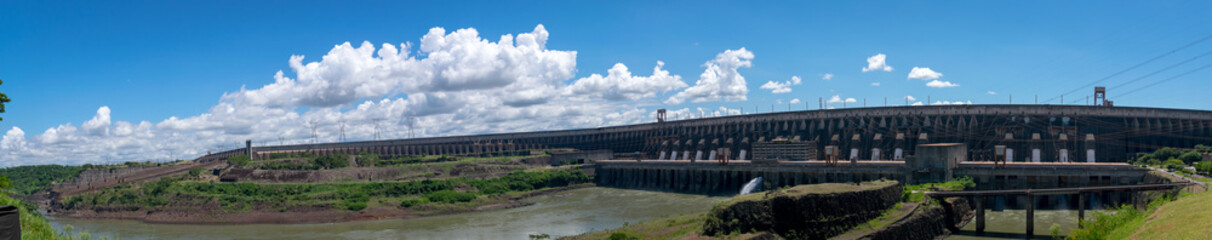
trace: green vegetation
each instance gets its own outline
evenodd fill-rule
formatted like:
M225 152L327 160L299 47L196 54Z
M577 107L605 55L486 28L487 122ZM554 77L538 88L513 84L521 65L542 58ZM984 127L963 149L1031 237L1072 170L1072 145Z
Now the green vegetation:
M501 194L592 182L592 178L578 170L561 169L539 171L518 171L499 178L482 180L462 178L400 182L293 184L216 183L183 181L180 177L162 179L137 186L129 185L120 185L99 190L93 193L69 197L61 202L66 209L88 208L99 206L116 206L134 210L152 208L173 203L196 204L216 201L225 209L233 211L249 211L254 204L271 205L276 208L299 205L320 206L342 206L346 209L359 210L369 207L370 199L378 199L380 203L387 199L413 199L423 196L427 201L415 202L411 205L464 203L474 201L480 196L495 196Z
M924 191L958 191L974 187L976 186L972 178L968 176L964 176L944 183L929 183L914 185L908 185L903 187L902 202L919 202L925 198Z
M349 195L345 198L345 205L348 210L357 211L367 208L367 203L370 198L366 193L362 192L356 192Z
M430 202L454 203L461 202L469 202L476 199L478 195L471 193L463 193L457 192L450 190L440 190L442 191L433 192L425 194L425 198Z
M12 191L17 194L28 195L32 194L53 184L71 179L79 175L87 167L77 166L45 165L38 165L36 166L23 166L0 169L0 175L8 178L10 182L14 187Z
M1116 229L1109 239L1212 239L1212 208L1208 208L1208 203L1212 201L1212 191L1187 195L1181 195L1175 200L1163 200L1156 204L1150 204L1151 208L1128 224Z
M1164 167L1169 167L1180 161L1182 164L1176 166L1183 166L1196 164L1202 160L1202 155L1208 153L1212 153L1212 147L1201 145L1197 145L1195 149L1187 150L1172 148L1162 148L1148 154L1140 154L1134 163L1141 165L1146 165Z
M1150 203L1146 209L1142 211L1130 205L1124 205L1106 212L1095 212L1092 221L1081 220L1083 228L1074 230L1069 234L1068 239L1090 240L1099 239L1177 239L1172 237L1168 238L1140 238L1132 236L1147 222L1151 222L1154 214L1161 206L1174 200L1174 196L1164 195ZM1188 208L1171 209L1170 212L1177 211L1200 212L1207 214L1209 210L1203 205L1199 205ZM1170 228L1179 225L1195 224L1200 225L1207 225L1205 221L1198 224L1190 221L1198 218L1183 218L1178 220L1172 225L1163 228ZM1209 229L1205 226L1202 230L1205 237L1209 234ZM1186 237L1180 239L1195 239L1199 238ZM1207 215L1199 218L1207 219ZM1205 191L1202 195L1208 195Z
M11 99L7 97L7 95L1 92L0 93L0 113L4 113L5 111L5 103L9 102L12 100ZM0 117L0 121L2 121L4 117ZM2 82L4 81L0 80L0 84L4 83Z
M17 207L20 215L20 221L21 235L23 239L48 239L52 240L65 239L69 240L76 239L91 239L89 233L81 233L78 235L72 235L67 232L59 232L54 229L47 218L37 211L33 204L23 200L13 198L6 194L0 193L0 205L9 205ZM7 188L0 187L0 191L5 191Z

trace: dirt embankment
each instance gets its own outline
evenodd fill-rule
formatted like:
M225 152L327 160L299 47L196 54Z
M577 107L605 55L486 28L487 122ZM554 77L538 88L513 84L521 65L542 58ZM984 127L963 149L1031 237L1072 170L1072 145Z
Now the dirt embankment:
M504 195L489 198L471 206L420 206L409 208L398 207L393 203L383 203L387 207L371 208L359 211L351 211L338 206L325 204L281 207L268 203L256 203L250 206L251 210L238 210L224 209L216 200L197 204L182 204L157 207L149 209L135 205L129 206L109 206L78 210L60 210L47 212L53 216L90 219L118 219L135 220L150 223L189 224L241 224L264 223L289 224L300 223L321 223L404 218L443 215L521 207L531 205L520 200L525 198L579 188L592 186L592 183L572 186L539 190L517 195ZM176 202L192 202L190 201L172 201Z
M709 235L724 235L735 232L739 233L769 231L794 238L821 239L839 235L859 224L879 216L886 210L901 200L902 188L897 181L874 181L857 184L825 184L803 185L783 190L771 191L765 194L744 195L716 207L710 212L704 226L704 234Z

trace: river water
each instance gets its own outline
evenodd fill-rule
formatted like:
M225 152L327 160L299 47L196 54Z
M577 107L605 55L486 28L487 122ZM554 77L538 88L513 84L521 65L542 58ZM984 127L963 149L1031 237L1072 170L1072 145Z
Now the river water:
M152 239L528 239L529 234L548 234L553 237L566 236L620 227L627 223L636 223L669 216L705 211L710 209L713 204L728 199L723 197L593 187L567 191L525 199L534 205L517 208L431 217L317 224L262 224L226 225L150 224L128 220L94 220L63 218L52 218L52 224L58 229L63 229L64 225L72 225L75 231L86 231L94 237L116 237L129 240Z
M986 210L986 226L984 235L976 235L975 228L975 218L962 228L961 232L953 234L946 239L951 240L988 239L1021 239L1025 237L1026 210L1012 210L1008 209L1001 211ZM1053 224L1058 224L1061 235L1066 235L1072 230L1077 228L1077 222L1078 210L1035 210L1034 227L1034 236L1050 236L1050 229ZM1094 213L1104 210L1087 210L1085 214L1088 220Z

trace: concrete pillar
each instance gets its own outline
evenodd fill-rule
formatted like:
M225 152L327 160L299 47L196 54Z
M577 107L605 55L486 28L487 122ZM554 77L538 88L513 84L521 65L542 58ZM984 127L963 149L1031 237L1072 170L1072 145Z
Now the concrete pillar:
M1085 200L1085 196L1083 193L1079 192L1077 197L1078 205L1078 227L1082 229L1082 221L1084 218L1085 204L1086 204Z
M976 230L977 234L983 234L985 229L985 209L983 205L984 197L982 196L978 196L975 198Z
M1028 236L1033 236L1034 230L1034 196L1028 192L1027 196L1026 207L1026 227L1025 231Z

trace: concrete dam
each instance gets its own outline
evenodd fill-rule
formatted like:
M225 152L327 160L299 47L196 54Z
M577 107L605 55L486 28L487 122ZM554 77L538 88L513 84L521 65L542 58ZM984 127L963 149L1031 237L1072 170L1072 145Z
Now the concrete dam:
M583 129L368 141L271 146L242 148L201 156L199 161L214 161L240 154L262 157L275 153L308 152L319 154L367 152L387 156L453 154L497 154L533 149L570 148L582 150L607 150L637 159L708 160L719 158L746 160L754 158L755 152L777 138L795 142L804 150L784 157L788 160L824 160L826 146L836 146L838 159L882 160L902 160L915 154L915 145L933 143L964 143L968 148L967 160L989 161L998 156L1009 162L1078 162L1097 163L1126 162L1137 154L1165 147L1190 148L1198 144L1212 145L1212 111L1153 108L1063 105L947 105L856 108L768 113L667 121L660 119L652 123ZM1004 155L996 155L993 150L999 145L1005 148Z

